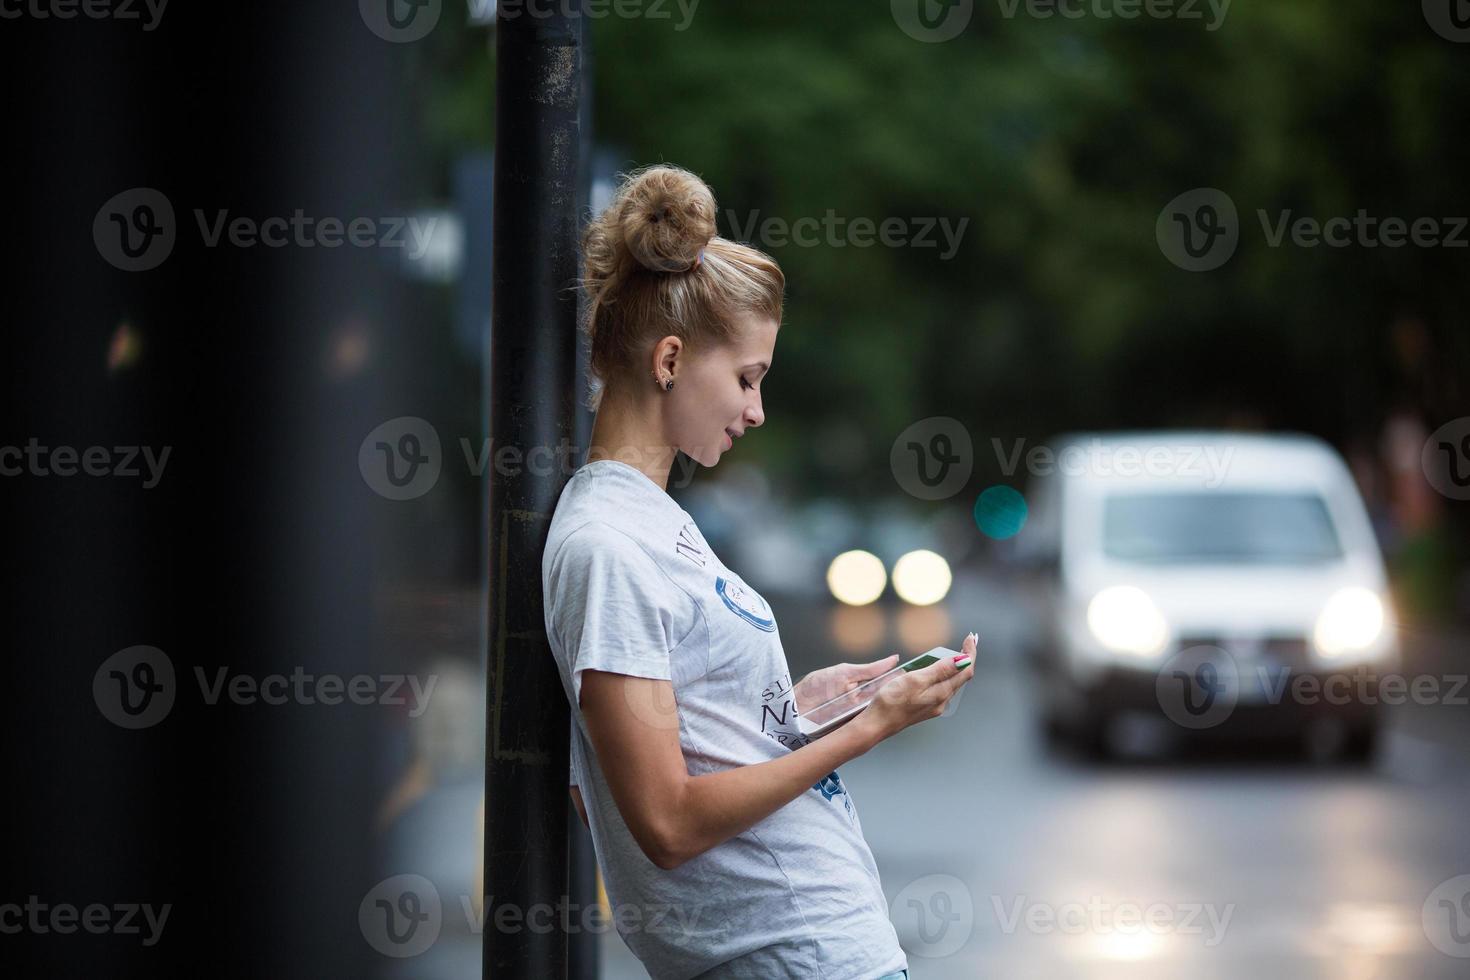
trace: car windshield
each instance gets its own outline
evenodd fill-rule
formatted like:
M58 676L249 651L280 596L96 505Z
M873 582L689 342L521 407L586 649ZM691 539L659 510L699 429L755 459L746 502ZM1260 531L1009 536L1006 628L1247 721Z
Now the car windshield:
M1104 554L1113 559L1147 563L1220 562L1241 563L1314 563L1340 558L1343 552L1324 500L1316 494L1252 493L1133 493L1108 495L1104 505Z

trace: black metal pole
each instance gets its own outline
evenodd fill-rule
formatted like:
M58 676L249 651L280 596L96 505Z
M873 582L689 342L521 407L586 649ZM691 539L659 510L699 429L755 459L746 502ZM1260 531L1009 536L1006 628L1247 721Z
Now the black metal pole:
M551 513L564 480L563 467L545 461L571 435L576 353L576 244L582 86L582 16L561 6L500 5L497 14L497 65L489 431L496 451L517 447L521 454L493 467L489 496L486 798L484 856L485 922L482 965L485 978L567 977L569 939L563 914L568 902L568 796L569 710L544 632L539 569Z

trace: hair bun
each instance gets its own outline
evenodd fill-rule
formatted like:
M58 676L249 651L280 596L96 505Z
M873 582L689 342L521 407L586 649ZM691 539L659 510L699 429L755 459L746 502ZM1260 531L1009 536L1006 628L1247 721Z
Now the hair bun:
M687 271L693 266L700 252L716 234L716 206L713 193L701 178L682 168L663 165L649 168L636 176L625 190L618 220L622 238L633 258L645 268L664 273Z

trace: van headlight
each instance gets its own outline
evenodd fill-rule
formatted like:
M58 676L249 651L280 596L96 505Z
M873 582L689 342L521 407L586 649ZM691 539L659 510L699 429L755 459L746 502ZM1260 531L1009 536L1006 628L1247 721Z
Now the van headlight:
M1111 651L1149 657L1162 652L1168 640L1168 627L1161 613L1146 593L1135 586L1114 586L1101 590L1091 601L1087 610L1087 624L1094 638L1105 648Z
M1314 631L1314 639L1317 650L1325 657L1337 657L1369 648L1378 640L1383 631L1385 617L1383 603L1377 594L1371 590L1359 587L1348 587L1340 590L1331 596L1319 616Z

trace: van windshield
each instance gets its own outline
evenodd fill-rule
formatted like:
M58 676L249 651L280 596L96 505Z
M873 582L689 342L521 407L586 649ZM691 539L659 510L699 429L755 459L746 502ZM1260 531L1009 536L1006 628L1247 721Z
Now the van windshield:
M1143 493L1113 494L1106 497L1104 516L1104 554L1118 560L1148 563L1317 563L1342 558L1342 549L1324 500L1316 494L1246 493L1194 493Z

